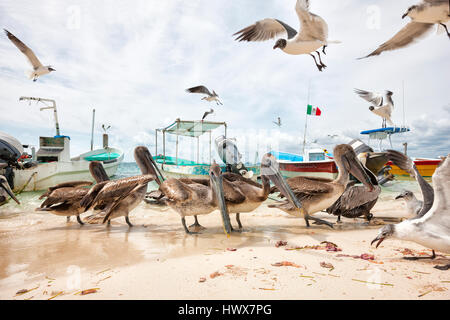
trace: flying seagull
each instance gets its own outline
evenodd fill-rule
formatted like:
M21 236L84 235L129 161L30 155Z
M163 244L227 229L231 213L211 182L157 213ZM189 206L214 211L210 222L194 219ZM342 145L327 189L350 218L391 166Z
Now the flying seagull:
M208 115L215 113L214 112L214 111L211 107L210 110L205 112L202 118L203 121Z
M274 120L273 123L279 127L281 127L282 126L281 119L279 116L276 122Z
M365 100L373 104L369 108L370 111L379 116L383 118L383 122L382 127L385 128L386 126L386 120L391 126L395 126L391 119L392 112L394 108L394 103L392 99L393 92L387 90L384 95L379 93L376 93L358 89L355 89L355 93Z
M267 18L259 21L233 34L238 37L234 40L243 41L263 41L275 38L283 33L287 35L287 39L283 38L278 39L274 45L273 49L279 48L287 54L295 55L308 54L312 56L319 71L326 67L321 60L320 51L315 51L322 47L325 55L325 48L330 43L340 43L337 41L328 41L328 26L324 19L317 15L309 12L309 0L297 0L295 8L297 14L300 21L300 30L298 32L287 24L277 19ZM318 56L320 64L317 62L316 58L312 53L316 52Z
M412 20L406 25L400 31L389 40L381 45L374 51L368 55L359 59L361 59L378 55L385 51L394 50L405 47L424 37L431 32L436 24L443 27L447 33L447 34L450 39L450 34L446 24L450 19L450 0L423 0L420 4L409 7L407 11L403 14L402 19L408 16Z
M224 104L217 98L219 97L217 93L213 90L212 94L205 86L201 85L202 86L198 86L186 89L187 92L192 93L199 93L207 95L201 99L209 102L214 101L216 101L216 104L219 105L219 104L222 105Z
M36 81L38 77L49 73L56 70L49 66L43 66L32 50L28 47L21 41L11 33L8 30L4 29L7 36L20 51L25 55L32 66L33 70L27 72L30 79L33 79L33 81Z
M430 258L435 258L434 249L446 253L450 253L450 208L449 204L450 190L450 185L448 182L450 179L450 153L436 170L432 177L434 193L434 201L431 208L422 217L414 219L409 219L397 224L393 224L387 225L380 229L378 235L371 243L377 242L376 247L378 247L388 237L404 240L413 241L433 250L433 254ZM435 268L442 270L446 270L450 269L450 264L443 266L435 266Z

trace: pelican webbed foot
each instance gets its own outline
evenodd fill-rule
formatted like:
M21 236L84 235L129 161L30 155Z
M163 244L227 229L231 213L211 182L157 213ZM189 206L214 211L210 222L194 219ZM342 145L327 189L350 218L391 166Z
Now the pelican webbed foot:
M341 216L339 215L337 219L336 224L342 224L343 222L341 220Z
M182 217L181 222L182 220L182 224L187 235L188 234L192 235L194 234L198 234L198 232L191 232L186 225L186 222L185 217Z
M434 250L432 250L432 254L431 256L423 257L403 257L403 259L413 261L428 259L431 259L432 260L436 258L436 255Z
M203 230L206 229L206 228L199 224L197 216L194 216L195 220L194 224L190 225L189 228L194 228L199 230Z
M66 218L66 222L70 222L70 216L67 216Z
M84 225L84 224L81 219L79 215L75 216L77 217L77 221L80 225Z
M450 264L448 264L446 265L441 266L439 265L434 266L434 268L442 271L446 271L450 269Z
M307 227L310 227L309 221L307 220L314 220L314 224L319 225L326 225L330 227L330 228L334 228L332 223L329 222L312 216L306 215L305 214L305 219Z

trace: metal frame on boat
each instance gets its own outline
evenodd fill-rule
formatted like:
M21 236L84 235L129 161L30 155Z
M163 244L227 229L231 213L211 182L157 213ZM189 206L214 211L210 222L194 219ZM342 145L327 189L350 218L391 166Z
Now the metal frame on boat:
M227 126L226 122L214 122L201 120L197 121L177 119L167 127L155 130L155 160L159 169L165 173L169 177L181 178L184 177L197 177L209 174L209 170L213 160L212 153L212 131L220 127L224 127L224 136L227 137ZM179 136L191 137L197 139L196 161L193 161L179 158ZM209 163L200 163L200 136L209 133ZM176 135L176 144L175 157L166 156L166 134ZM163 153L158 155L158 133L162 133L163 139ZM256 173L255 178L259 172L259 167L254 166L246 168ZM222 171L226 171L226 164L221 164Z

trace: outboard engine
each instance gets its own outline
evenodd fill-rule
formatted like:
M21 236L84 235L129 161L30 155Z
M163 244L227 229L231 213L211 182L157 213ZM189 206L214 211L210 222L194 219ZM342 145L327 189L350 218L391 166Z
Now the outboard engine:
M0 132L0 161L4 162L11 166L15 166L17 163L17 161L23 153L23 146L18 140L11 136L5 133Z
M239 151L235 143L236 139L227 139L223 134L215 139L215 143L216 149L219 155L219 156L226 165L227 171L239 174L244 177L249 179L253 177L253 171L249 171L241 161L242 156Z

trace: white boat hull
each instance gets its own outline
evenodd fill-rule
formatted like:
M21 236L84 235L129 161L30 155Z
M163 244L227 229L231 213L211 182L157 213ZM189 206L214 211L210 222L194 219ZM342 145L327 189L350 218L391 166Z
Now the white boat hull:
M18 191L23 189L23 191L38 191L45 190L52 186L62 183L72 181L90 181L95 182L89 171L89 161L84 160L85 156L98 153L103 150L94 150L96 151L84 154L67 162L58 161L60 162L41 163L34 167L21 170L14 170L14 191ZM106 172L109 177L113 176L116 172L120 163L122 162L124 156L122 151L120 157L113 160L101 161Z

